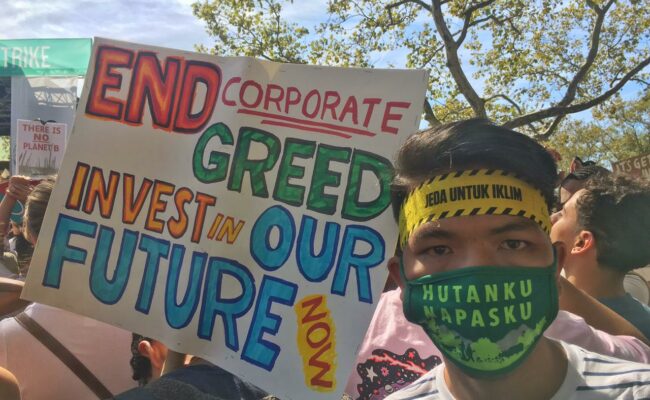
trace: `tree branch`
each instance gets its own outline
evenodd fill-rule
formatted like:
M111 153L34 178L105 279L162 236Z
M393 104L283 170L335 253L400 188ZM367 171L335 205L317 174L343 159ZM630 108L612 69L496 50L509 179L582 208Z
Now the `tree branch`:
M540 141L544 141L548 140L553 133L557 130L557 128L562 120L564 119L566 115L561 115L557 117L556 117L544 133L540 134L534 136L534 139Z
M485 108L484 101L477 93L470 83L465 74L458 56L458 46L446 23L442 12L440 0L432 0L432 13L435 25L442 39L445 46L447 65L452 76L459 89L470 105L474 113L478 117L487 118L487 114Z
M595 11L597 15L591 36L591 42L589 51L585 61L576 74L568 86L564 96L557 105L560 107L570 104L575 98L578 86L584 79L591 68L595 60L599 50L600 38L602 27L606 14L613 1L612 0L601 9L590 0L586 0L587 5Z
M497 98L501 98L505 100L512 105L516 109L519 114L522 114L522 110L518 104L513 100L511 98L504 94L497 94L485 99L485 103L487 103Z
M429 121L430 126L436 126L441 125L441 121L437 119L434 113L431 105L428 100L429 99L425 99L424 104L424 111L425 119L428 123Z
M509 128L514 128L526 125L532 122L562 115L566 115L586 110L607 100L618 91L640 71L650 64L650 56L642 61L629 71L618 83L602 94L590 100L577 104L565 106L554 106L512 119L503 125Z
M396 8L402 5L409 3L411 3L419 5L426 10L430 12L432 11L431 6L420 0L400 0L400 1L386 5L385 8L389 13L392 18L392 9Z

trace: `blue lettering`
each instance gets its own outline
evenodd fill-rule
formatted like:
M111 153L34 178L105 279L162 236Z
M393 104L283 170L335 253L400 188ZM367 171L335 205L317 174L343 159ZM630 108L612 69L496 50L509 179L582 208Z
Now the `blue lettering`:
M385 244L380 234L371 228L359 225L348 225L345 230L338 262L331 289L332 293L344 296L346 291L348 281L351 268L356 269L357 286L359 301L372 303L372 296L369 269L375 267L384 261ZM358 241L362 241L370 245L370 249L367 253L362 255L354 253Z
M264 211L257 220L253 227L250 238L250 250L251 254L257 263L264 269L268 271L274 271L283 265L287 260L290 255L295 237L295 225L292 217L288 210L281 206L273 206ZM271 231L276 226L279 231L279 237L277 247L273 248L269 241Z
M183 299L179 305L177 302L178 288L185 250L185 247L181 245L173 245L171 253L169 270L167 278L165 301L165 311L166 319L169 325L174 328L179 329L188 325L194 315L198 304L200 289L202 285L204 272L207 259L207 253L193 252L187 287Z
M254 278L247 268L233 260L211 256L209 260L198 328L198 336L204 339L211 340L215 319L217 314L221 316L223 320L226 344L232 351L238 351L239 348L236 319L246 313L252 306L255 294ZM224 291L223 278L224 273L238 280L241 288L241 294L233 298L222 298L223 293L231 292L231 286L227 285L228 289Z
M282 321L281 317L275 314L271 313L271 306L275 302L289 306L293 306L298 288L295 284L276 278L268 276L264 276L259 292L256 306L247 337L241 357L244 360L271 371L278 356L281 350L279 346L263 338L264 334L276 335L279 330Z
M119 254L117 264L111 279L107 278L108 272L108 260L110 255L115 233L113 229L105 226L101 226L99 232L91 266L90 279L90 287L91 291L96 298L103 303L108 304L114 304L122 297L128 281L138 238L138 233L130 230L124 230L124 234L122 240Z
M83 249L69 245L69 239L74 233L89 238L94 238L96 234L97 223L95 223L75 218L60 214L54 231L44 275L43 285L48 287L59 288L61 280L62 268L65 261L81 264L85 263L87 252Z
M338 243L340 228L339 224L331 222L327 222L325 226L325 236L319 254L314 254L313 248L314 240L316 233L316 219L305 215L302 219L298 240L296 257L299 270L308 281L315 282L320 282L326 278L334 264Z
M161 257L167 259L169 251L169 242L161 239L157 239L147 235L142 235L139 245L140 250L147 252L147 257L142 280L135 307L136 310L148 315L150 309L158 272Z

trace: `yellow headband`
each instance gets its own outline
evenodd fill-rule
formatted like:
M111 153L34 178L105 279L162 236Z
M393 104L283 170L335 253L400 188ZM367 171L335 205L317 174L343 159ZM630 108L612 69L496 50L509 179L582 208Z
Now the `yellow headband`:
M551 225L547 205L541 192L525 182L517 178L515 174L499 170L466 170L440 175L427 180L409 193L402 206L399 219L400 243L404 245L413 231L426 222L452 217L480 215L503 215L522 216L537 222L543 230L548 233Z

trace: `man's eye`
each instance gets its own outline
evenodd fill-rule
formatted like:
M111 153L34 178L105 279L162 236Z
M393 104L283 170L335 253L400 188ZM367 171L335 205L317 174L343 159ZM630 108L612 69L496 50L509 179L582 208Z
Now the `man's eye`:
M526 241L520 240L507 240L502 243L502 248L509 250L519 250L524 249L528 245Z
M445 255L451 253L451 249L447 246L439 245L441 246L436 246L430 247L427 251L429 254L439 256Z

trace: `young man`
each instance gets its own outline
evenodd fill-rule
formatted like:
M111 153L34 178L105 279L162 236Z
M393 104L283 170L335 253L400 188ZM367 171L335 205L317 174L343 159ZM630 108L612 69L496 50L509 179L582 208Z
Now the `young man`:
M562 210L553 215L553 227L550 235L553 240L563 242L567 250L565 269L566 277L576 286L596 298L635 325L645 336L650 338L650 308L640 303L626 292L623 284L625 276L629 271L650 263L650 185L647 181L637 180L629 177L600 175L589 179L584 189L579 190L567 201Z
M482 399L505 398L546 399L555 398L641 398L650 396L650 374L645 366L602 356L542 336L558 312L558 267L563 265L565 254L562 245L552 246L548 236L556 173L555 162L543 147L524 135L480 120L471 120L447 125L412 136L401 148L397 158L394 191L400 226L400 254L389 261L390 274L401 286L405 318L422 327L443 355L443 364L430 371L412 385L391 395L386 399Z

